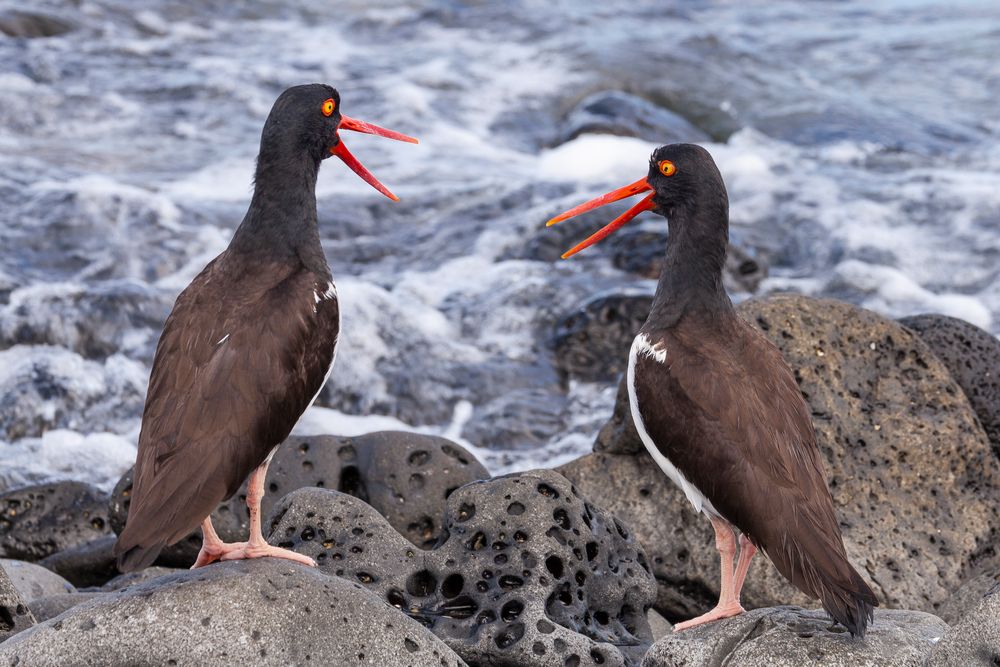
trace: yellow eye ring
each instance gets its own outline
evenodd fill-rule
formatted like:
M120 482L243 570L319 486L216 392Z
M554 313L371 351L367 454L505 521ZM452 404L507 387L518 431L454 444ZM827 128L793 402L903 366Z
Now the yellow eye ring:
M677 169L674 163L668 160L663 160L658 163L658 167L661 174L668 177L673 175L676 173Z
M322 111L323 115L328 117L332 115L335 109L335 104L334 99L330 98L325 100L322 107Z

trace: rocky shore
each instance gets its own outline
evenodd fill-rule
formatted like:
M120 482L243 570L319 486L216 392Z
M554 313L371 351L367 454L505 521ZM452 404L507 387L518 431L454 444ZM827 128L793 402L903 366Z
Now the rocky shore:
M896 322L842 302L781 295L743 303L739 312L778 344L792 367L812 413L849 556L871 583L882 604L866 639L855 640L785 581L764 558L755 560L745 588L747 614L678 634L669 625L706 609L717 595L717 561L709 528L645 454L634 433L623 392L592 453L550 470L534 470L493 478L471 453L447 439L403 432L293 437L283 444L272 464L263 505L270 542L314 557L317 569L269 559L187 570L197 550L197 534L164 552L154 568L119 576L110 553L127 515L132 476L127 472L109 496L81 482L60 482L10 490L0 496L0 665L161 664L499 665L525 667L719 665L991 665L1000 659L1000 462L999 341L963 321L931 314ZM585 321L557 343L572 372L614 380L622 369L603 356L576 354L573 346L591 346ZM246 534L247 514L241 492L217 508L212 517L223 539L234 540ZM644 316L641 298L618 294L600 306ZM599 345L625 350L631 332L604 328Z

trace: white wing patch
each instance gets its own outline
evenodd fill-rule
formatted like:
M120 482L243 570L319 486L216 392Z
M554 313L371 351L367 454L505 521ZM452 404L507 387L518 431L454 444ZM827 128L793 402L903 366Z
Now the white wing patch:
M652 458L673 483L682 490L697 512L705 512L718 516L717 512L711 503L658 449L647 431L640 412L635 385L635 372L636 362L639 354L644 354L661 364L666 363L667 349L660 343L651 346L649 339L643 334L639 334L634 340L630 352L627 373L627 384L631 412L635 426L641 440Z

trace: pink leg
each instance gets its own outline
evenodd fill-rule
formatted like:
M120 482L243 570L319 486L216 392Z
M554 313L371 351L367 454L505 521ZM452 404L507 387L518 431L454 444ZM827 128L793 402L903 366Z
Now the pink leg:
M731 526L721 518L710 517L716 534L716 546L720 554L721 564L721 585L719 602L714 609L696 618L674 625L674 631L680 631L706 623L740 614L744 612L739 600L737 587L734 580L733 561L736 551L736 539ZM739 587L742 587L742 578L739 578ZM746 565L748 568L750 558L748 555ZM743 560L741 556L741 565Z
M757 549L745 535L741 534L739 540L739 556L735 574L734 589L734 593L737 601L739 601L741 592L752 558L756 554Z
M200 567L216 560L234 560L267 557L283 558L316 567L315 561L307 556L268 544L262 534L260 512L260 504L264 494L264 483L269 462L267 460L251 474L248 485L247 501L250 517L250 534L248 542L228 544L222 542L213 529L210 518L206 518L203 524L204 542L202 549L193 568Z

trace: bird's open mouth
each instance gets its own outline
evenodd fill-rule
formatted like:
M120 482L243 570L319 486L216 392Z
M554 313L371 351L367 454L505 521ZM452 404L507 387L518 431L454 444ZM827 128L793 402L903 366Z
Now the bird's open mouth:
M549 220L546 226L551 226L570 218L610 203L645 192L653 190L645 177L633 183L612 191L581 204ZM644 211L650 210L654 208L653 198L655 193L651 192L637 203L610 223L563 254L561 258L565 259L602 240Z
M342 140L338 140L337 144L330 148L330 153L339 158L360 177L380 192L394 201L399 199L353 156L347 148ZM409 143L419 143L417 139L392 130L380 127L376 125L342 115L338 130L345 129L363 133L371 134Z

